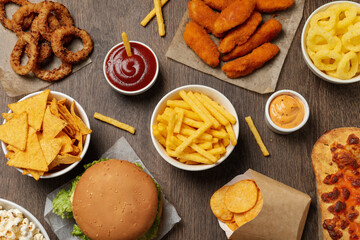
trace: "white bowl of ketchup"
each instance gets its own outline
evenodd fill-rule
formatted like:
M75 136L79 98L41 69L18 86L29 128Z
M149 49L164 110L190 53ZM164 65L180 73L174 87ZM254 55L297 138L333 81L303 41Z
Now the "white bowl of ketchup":
M103 65L103 70L105 78L111 87L119 93L127 95L138 95L148 90L155 82L157 78L159 70L159 65L157 57L150 47L143 43L136 41L130 41L132 56L127 56L123 42L116 45L107 53Z

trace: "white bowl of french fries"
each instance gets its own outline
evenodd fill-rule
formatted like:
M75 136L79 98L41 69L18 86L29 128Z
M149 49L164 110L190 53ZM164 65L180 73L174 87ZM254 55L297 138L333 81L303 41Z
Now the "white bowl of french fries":
M31 137L31 143L33 155L28 151L30 138L30 129L33 129L30 123L30 114L28 114L28 132L26 142L26 149L18 154L17 150L12 146L1 141L1 146L6 158L9 158L8 165L11 166L10 162L15 162L14 166L25 175L32 176L37 180L40 178L52 178L60 176L70 171L77 166L86 153L88 149L90 141L90 133L91 133L89 120L85 111L79 103L71 97L63 93L47 90L33 93L21 98L17 103L11 104L9 106L21 103L27 103L19 107L26 108L29 113L31 109L27 104L38 105L34 102L44 101L39 96L44 95L46 107L40 124L41 130L32 130L36 137ZM1 114L5 119L2 126L20 114L15 113L11 110L7 113ZM45 158L47 172L39 169L45 164L40 162ZM19 167L19 164L30 165L34 168ZM54 110L60 112L57 117L53 114ZM23 159L18 156L25 158L23 162L19 160ZM79 126L75 130L73 125ZM33 170L38 166L39 170ZM68 133L73 130L73 134ZM82 133L87 130L87 134ZM28 101L33 98L32 102ZM36 101L34 97L38 97ZM66 112L64 117L63 112ZM40 156L34 153L40 154ZM36 109L37 107L31 108Z
M220 92L212 88L201 85L186 85L173 90L164 96L158 103L153 112L150 125L152 141L156 149L163 159L172 165L183 170L194 171L199 171L209 169L218 165L224 161L231 153L236 145L239 132L238 116L235 109L230 101Z

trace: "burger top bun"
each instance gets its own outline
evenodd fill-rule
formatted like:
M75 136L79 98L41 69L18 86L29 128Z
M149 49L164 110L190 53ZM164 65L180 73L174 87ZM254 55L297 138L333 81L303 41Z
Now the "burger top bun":
M76 186L73 199L73 212L75 220L84 234L93 240L116 240L124 240L137 239L147 232L154 222L157 213L158 201L158 193L154 182L152 178L135 164L121 160L113 159L98 163L92 166L84 172Z

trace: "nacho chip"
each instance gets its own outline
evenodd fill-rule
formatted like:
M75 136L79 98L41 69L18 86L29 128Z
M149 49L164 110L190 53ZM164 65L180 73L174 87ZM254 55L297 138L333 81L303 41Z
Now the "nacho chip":
M14 157L15 153L14 151L8 151L6 155L5 154L5 158L9 159Z
M67 124L66 122L58 117L57 117L51 113L50 107L47 107L45 113L43 123L43 137L46 139L52 139L56 137L64 128Z
M40 145L44 155L46 161L48 166L53 160L54 160L59 153L62 147L62 139L58 138L53 138L55 139L44 139L40 140Z
M7 163L8 166L11 166L21 168L34 170L39 171L48 171L48 169L47 164L38 140L36 132L32 127L29 127L28 136L26 147L26 151L19 151L15 153L14 157L10 159Z
M41 175L42 176L44 175L44 171L37 171L29 169L28 168L28 173L32 175L32 176L35 180L39 180ZM24 172L23 173L24 175Z
M82 135L89 134L93 131L92 130L88 128L84 122L83 122L81 118L76 115L75 111L74 107L75 109L75 101L73 101L71 105L70 112L71 110L71 115L73 116L74 120L79 128Z
M50 103L49 107L52 114L58 117L60 117L59 110L58 112L57 102L55 98L50 102Z
M224 221L232 220L233 218L233 213L228 210L225 205L224 202L225 193L226 193L230 186L224 186L215 192L212 196L210 200L210 206L215 216L221 220L226 220Z
M66 98L62 99L57 101L58 104L65 105L65 104L67 100Z
M21 101L16 103L9 104L8 106L14 113L19 114L26 112L28 115L28 121L29 125L37 131L40 131L42 124L43 119L45 112L46 105L48 97L50 90L48 89L41 93L30 98Z
M70 129L75 132L73 133L74 135L76 131L79 131L79 129L73 117L69 111L66 106L59 104L57 104L59 113L61 118L67 122L68 124L66 128L66 129Z
M7 121L8 121L14 117L15 115L16 114L12 112L10 113L2 113L2 117Z
M49 169L53 169L55 167L60 165L61 164L71 164L81 160L81 158L77 156L75 156L68 154L64 154L66 155L58 155L52 162L49 166Z
M256 185L254 181L252 180L244 180L238 182L234 184L227 190L225 194L224 201L226 208L232 212L237 213L242 213L247 211L254 207L256 203L258 196L258 190Z
M73 151L73 147L72 146L73 144L71 139L67 134L62 131L56 137L56 138L61 139L62 143L62 147L60 151L60 155L61 154L69 153Z
M0 140L19 149L20 150L24 151L26 149L26 145L28 130L28 122L27 124L28 117L27 113L23 113L15 116L10 120L4 124L0 126Z

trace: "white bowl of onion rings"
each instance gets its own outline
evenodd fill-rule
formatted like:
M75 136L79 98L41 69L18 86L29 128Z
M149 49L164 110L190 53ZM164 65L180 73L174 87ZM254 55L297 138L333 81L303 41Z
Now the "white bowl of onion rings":
M318 8L310 15L305 24L302 31L301 42L302 54L306 64L315 75L326 81L337 84L348 84L358 82L360 81L360 51L353 52L357 55L357 60L353 53L351 53L353 57L349 59L346 63L345 60L340 64L341 60L333 59L332 54L336 56L340 53L342 59L346 55L350 55L351 50L343 53L343 49L347 49L343 45L344 38L345 34L341 36L342 38L331 40L330 38L326 46L322 40L328 40L325 38L321 39L317 39L318 43L316 47L322 49L316 52L312 52L314 47L312 42L308 41L308 36L312 18L314 17L318 17L317 25L314 34L322 35L317 32L317 28L325 34L322 36L328 36L331 34L336 34L336 31L343 31L343 28L337 27L342 20L347 20L347 15L351 15L350 11L342 11L341 8L336 8L333 6L340 4L350 4L358 9L356 14L354 20L350 21L350 25L344 26L344 29L349 33L348 29L358 23L360 27L360 4L352 1L334 1L321 6ZM335 9L339 15L339 16L334 19L335 23L331 22L332 17L327 18L323 12L327 11L331 7ZM323 64L324 68L334 68L334 64L337 64L336 70L322 70L314 64L314 58L317 62L317 65ZM349 71L356 72L355 75L348 79L345 79L339 75L346 75ZM333 49L329 48L332 42L333 40ZM357 63L358 67L357 68L353 63ZM333 30L331 24L335 24ZM330 53L327 54L326 50L329 50ZM358 33L360 38L360 28ZM310 54L314 54L311 59ZM337 45L340 41L340 47ZM353 18L353 14L349 17ZM337 49L342 49L339 51L335 50ZM341 66L340 70L337 66ZM308 43L311 43L310 48ZM332 53L334 51L339 53ZM324 21L330 21L328 23ZM335 35L330 36L335 37Z

